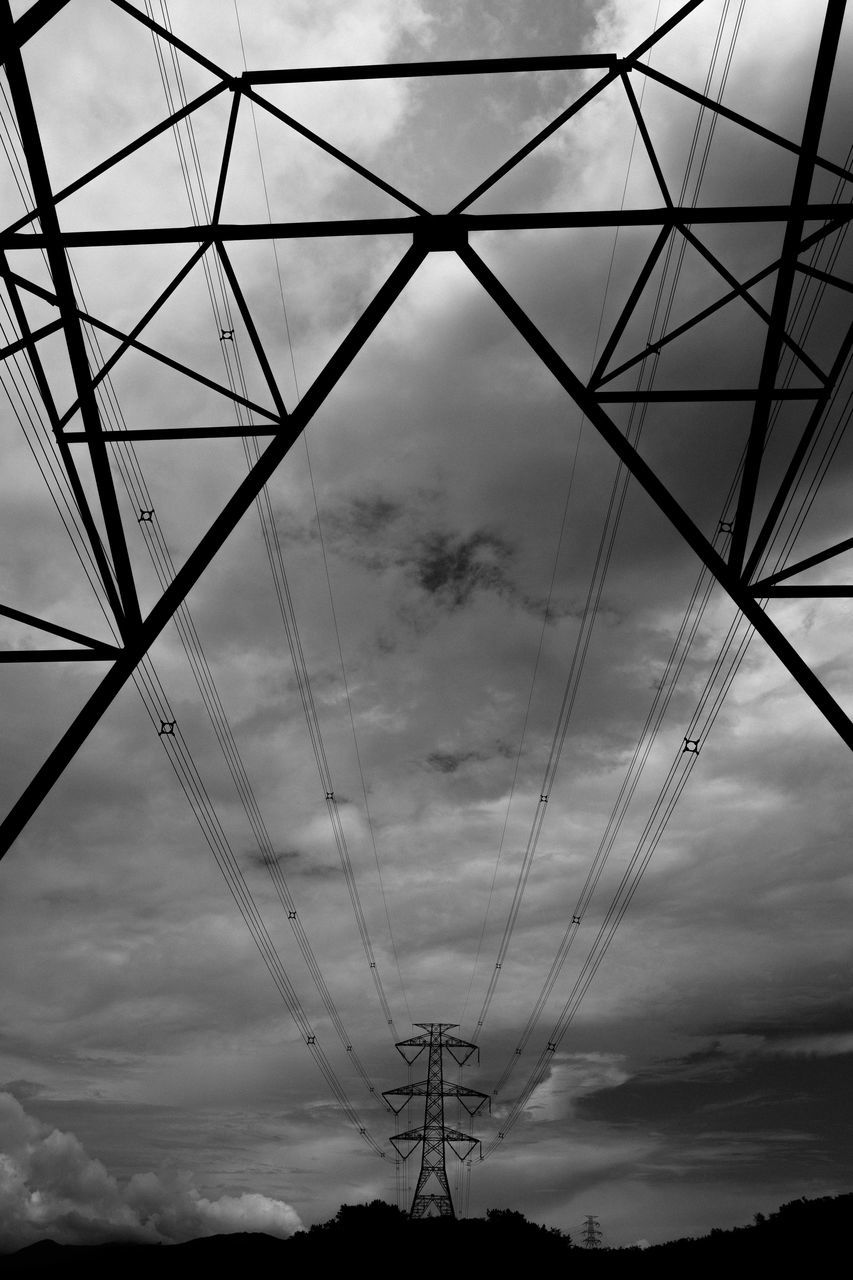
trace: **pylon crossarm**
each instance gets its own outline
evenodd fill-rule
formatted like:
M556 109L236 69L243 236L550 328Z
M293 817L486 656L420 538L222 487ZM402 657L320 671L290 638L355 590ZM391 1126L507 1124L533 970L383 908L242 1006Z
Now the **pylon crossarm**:
M470 1116L475 1114L486 1104L490 1104L490 1095L481 1091L468 1088L458 1084L444 1084L443 1089L443 1096L457 1098ZM474 1106L470 1105L466 1099L479 1099Z
M444 1139L458 1159L463 1160L467 1159L476 1147L481 1147L480 1141L459 1131L451 1129L444 1129ZM462 1146L465 1150L459 1150Z
M423 1140L423 1132L419 1129L414 1129L402 1134L394 1135L389 1139L400 1157L405 1161ZM407 1150L404 1151L399 1145L401 1143L406 1143L410 1144Z
M398 1114L412 1097L425 1096L428 1090L428 1081L423 1081L382 1092L383 1096L394 1113ZM395 1105L393 1098L401 1098L399 1105Z
M458 1065L463 1066L475 1053L479 1061L479 1049L477 1045L463 1040L457 1037L445 1034L442 1039L443 1044Z
M412 1065L430 1043L430 1036L428 1031L423 1034L412 1037L396 1043L396 1048L408 1065Z

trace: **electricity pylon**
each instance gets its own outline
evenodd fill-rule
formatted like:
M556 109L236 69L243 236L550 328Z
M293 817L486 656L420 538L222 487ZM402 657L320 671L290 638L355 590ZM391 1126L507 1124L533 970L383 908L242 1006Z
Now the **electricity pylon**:
M764 607L773 598L851 598L853 585L840 569L835 583L804 583L801 575L850 551L850 537L778 566L769 550L786 537L789 502L811 482L812 449L832 413L853 352L850 285L842 275L816 267L802 255L835 242L853 218L853 205L838 196L822 201L820 181L853 182L853 171L821 154L842 34L846 0L827 0L798 139L793 141L653 67L645 58L707 0L687 0L624 57L614 51L340 67L235 69L219 66L128 0L112 4L214 80L211 87L60 188L42 134L42 95L31 96L24 48L60 17L70 0L36 0L16 19L9 0L0 0L0 63L5 69L22 173L32 188L31 208L0 231L0 288L16 324L0 351L0 362L26 353L33 390L58 445L56 465L67 482L114 634L112 639L69 629L63 616L42 618L25 599L0 600L0 618L66 643L58 648L0 643L0 662L86 662L107 670L0 824L0 859L8 851L151 649L415 274L433 252L455 254L683 541L688 545L845 743L853 751L853 721ZM285 114L264 94L264 87L309 82L522 74L559 70L601 74L593 83L449 210L430 210ZM282 355L266 348L231 257L235 243L390 236L410 246L297 404L287 408L275 372ZM573 369L469 244L469 234L487 231L551 232L616 227L657 230L590 376ZM121 511L110 453L135 441L205 441L230 437L270 440L144 617L127 529L150 524L154 510ZM472 206L566 124L589 121L587 107L610 90L633 115L657 190L651 207L477 211ZM300 135L407 209L402 216L251 223L222 220L238 117L248 106ZM149 227L109 226L111 202L89 197L90 226L68 228L63 202L222 95L231 98L210 222ZM734 128L740 141L760 137L769 157L796 156L791 192L783 203L675 203L638 87L651 79L675 102L687 100ZM751 405L743 464L737 474L731 512L711 534L693 515L619 422L619 404L660 411L678 403ZM205 269L225 272L241 337L253 350L266 387L260 405L141 340L143 332L203 259ZM102 410L97 390L115 364L133 350L253 413L253 421L210 425L154 422L114 431ZM614 389L612 383L719 312L745 303L763 326L761 358L745 386L710 386L702 360L680 386ZM164 247L164 261L183 244L193 252L128 333L83 309L75 289L70 252ZM633 331L656 283L657 263L689 246L727 286L677 326L637 349ZM738 280L705 240L717 227L743 239L755 224L779 229L780 251L769 251L757 274ZM800 279L831 286L832 321L813 356L794 337ZM779 478L767 464L767 440L773 413L784 406L788 446ZM85 340L92 327L119 341L102 368L93 363ZM31 327L26 299L56 309L51 323ZM768 308L750 292L762 281L774 282ZM86 43L85 23L74 33L67 17L61 40ZM741 343L740 324L729 322L733 343ZM83 125L88 99L82 94L77 110ZM222 329L221 341L235 341L234 329ZM51 288L41 279L46 261Z
M602 1232L597 1218L593 1215L587 1215L584 1222L582 1243L585 1248L596 1248L601 1247L602 1241Z
M433 1216L455 1217L445 1165L445 1142L460 1160L465 1160L479 1143L475 1138L445 1125L444 1097L456 1097L471 1116L475 1115L490 1098L486 1093L444 1081L442 1051L447 1050L459 1066L464 1065L478 1050L476 1045L446 1033L458 1024L431 1023L415 1025L423 1028L423 1034L398 1042L396 1048L410 1065L428 1048L427 1079L386 1091L382 1094L397 1115L412 1097L425 1096L424 1124L390 1138L393 1144L405 1161L418 1144L422 1144L421 1168L410 1211L411 1219ZM397 1106L394 1099L403 1099ZM405 1151L400 1143L409 1145ZM468 1102L476 1099L475 1106Z

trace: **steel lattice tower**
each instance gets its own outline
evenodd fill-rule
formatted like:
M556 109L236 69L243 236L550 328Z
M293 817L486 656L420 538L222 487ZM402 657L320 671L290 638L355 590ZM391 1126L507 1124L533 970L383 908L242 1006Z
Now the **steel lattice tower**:
M383 1095L397 1115L412 1097L425 1096L424 1124L390 1138L405 1161L418 1144L422 1144L421 1168L410 1211L411 1219L432 1216L455 1217L445 1165L445 1142L460 1160L465 1160L479 1143L477 1139L445 1125L444 1097L456 1097L471 1116L475 1115L489 1099L487 1094L444 1081L443 1050L448 1052L461 1067L478 1051L476 1045L446 1033L458 1024L414 1024L423 1028L423 1034L398 1043L396 1047L410 1065L428 1048L427 1079L386 1091ZM397 1106L394 1101L395 1097L404 1099ZM405 1151L399 1143L409 1144Z
M645 58L707 0L685 0L673 14L627 54L558 52L545 56L234 71L221 67L127 0L111 4L215 79L212 87L58 190L43 145L40 113L32 100L24 52L28 43L64 9L70 0L36 0L15 20L9 0L0 0L0 61L5 71L33 207L0 231L0 279L16 321L15 340L0 351L0 361L26 351L35 385L57 443L58 461L73 495L115 636L111 639L70 629L64 622L0 600L0 616L65 644L61 648L0 646L0 662L86 662L107 668L89 697L0 822L0 858L12 846L388 312L432 252L455 254L674 530L703 564L851 751L853 720L765 608L777 598L851 598L853 585L840 570L836 582L803 582L800 574L834 562L853 545L850 536L768 572L763 568L766 550L783 534L785 506L803 481L811 450L844 380L853 348L849 281L803 261L803 254L844 231L853 216L849 201L823 198L818 179L853 181L853 171L820 153L842 31L846 0L826 0L800 135L793 140L654 68ZM430 210L287 115L263 94L265 87L301 83L557 71L597 72L600 77L449 210ZM141 334L202 259L218 262L230 287L241 336L253 350L266 388L266 405L247 402L259 422L193 426L177 422L115 431L102 414L96 390L112 368L131 348L238 404L242 397L142 340ZM389 236L409 246L298 403L287 406L231 254L239 242ZM601 228L655 228L658 232L589 377L572 368L468 241L479 232ZM143 609L126 534L134 519L118 502L111 452L130 441L214 440L232 437L270 440L151 607ZM472 206L531 154L611 86L623 91L660 196L651 207L482 212ZM227 222L222 217L238 117L247 102L404 206L403 216L271 222ZM94 225L69 231L60 215L64 201L223 94L232 98L209 222L149 227ZM771 152L796 156L792 185L783 203L677 204L635 86L650 81L734 126L741 138L760 137ZM682 503L665 476L612 415L617 407L681 404L751 404L743 465L736 478L732 515L709 532ZM702 377L672 387L613 389L612 382L734 302L747 304L764 326L761 361L745 386L708 386ZM128 333L85 311L75 291L69 255L79 249L192 246L192 254ZM688 244L701 256L728 290L627 360L631 321L652 285L657 263L668 247ZM836 289L834 337L814 358L793 338L795 285L803 274ZM744 282L733 275L704 238L717 226L742 236L755 223L782 229L781 249ZM803 401L784 474L768 479L765 448L774 405ZM70 403L56 400L41 352L41 341L59 330L65 342L59 372L74 385ZM84 335L94 325L120 344L100 369L90 362ZM50 323L32 329L23 300L35 298L57 311ZM782 356L796 357L799 384L782 386ZM775 279L768 308L749 293L758 283ZM35 279L45 254L52 287ZM153 512L143 509L134 521L151 520Z
M597 1248L601 1246L602 1242L602 1232L597 1217L593 1215L586 1215L584 1225L583 1245L587 1248Z

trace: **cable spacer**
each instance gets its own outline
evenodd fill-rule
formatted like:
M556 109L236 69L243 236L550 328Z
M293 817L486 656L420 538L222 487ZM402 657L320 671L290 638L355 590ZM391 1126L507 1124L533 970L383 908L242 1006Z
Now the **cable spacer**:
M546 794L540 794L539 801L540 799L540 803L547 803L548 799L548 795Z
M295 910L288 910L288 920L292 920L296 919L297 913Z
M233 344L234 338L234 328L228 329L220 328L220 341L230 340Z
M684 742L683 750L682 754L686 753L698 755L700 748L700 741L685 737Z
M154 509L140 509L137 519L138 519L138 523L148 523L153 521Z
M306 1037L306 1045L312 1045L316 1043L316 1035L310 1035Z
M557 1045L553 1042L547 1042L547 1051L556 1052Z
M572 925L579 925L581 922L581 917L577 915L572 915Z
M733 533L734 521L720 520L718 527L721 533L729 534Z
M325 797L326 801L334 801L334 791L325 791Z
M158 736L174 736L175 733L176 721L165 721L161 720L158 732Z

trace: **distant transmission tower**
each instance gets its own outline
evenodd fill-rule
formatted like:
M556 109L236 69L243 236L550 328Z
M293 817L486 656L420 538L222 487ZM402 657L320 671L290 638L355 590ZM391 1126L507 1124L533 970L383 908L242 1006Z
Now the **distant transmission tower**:
M445 1125L444 1097L456 1097L471 1116L475 1115L490 1098L486 1093L444 1081L442 1053L445 1049L461 1067L478 1050L476 1045L447 1034L456 1024L435 1023L414 1025L424 1028L422 1034L396 1044L397 1049L410 1065L428 1048L427 1079L386 1091L383 1095L397 1115L414 1096L425 1096L424 1124L392 1137L391 1141L405 1161L418 1144L422 1144L421 1168L410 1211L411 1219L433 1216L455 1217L445 1165L445 1143L449 1144L457 1158L464 1161L479 1143L475 1138ZM398 1106L393 1099L402 1099Z
M597 1217L593 1215L587 1215L584 1222L582 1243L585 1248L597 1248L601 1247L602 1241L602 1233Z

